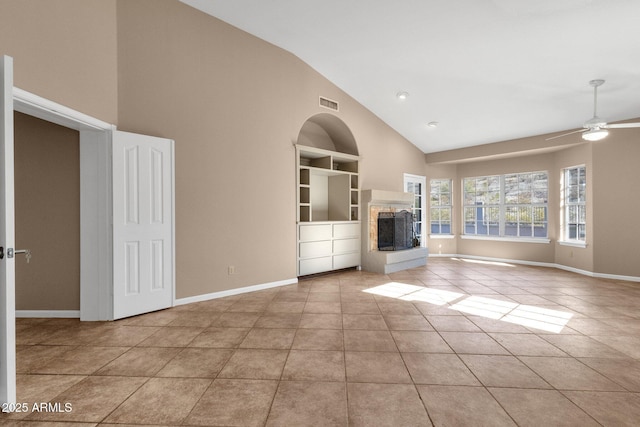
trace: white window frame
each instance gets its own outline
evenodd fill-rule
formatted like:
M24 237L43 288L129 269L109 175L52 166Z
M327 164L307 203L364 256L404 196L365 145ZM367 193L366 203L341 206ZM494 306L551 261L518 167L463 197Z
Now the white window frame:
M583 164L562 169L562 191L563 213L562 239L561 244L566 244L585 247L586 245L587 232L586 234L587 222L586 213L587 181L587 176L586 165ZM574 202L570 200L570 187L575 185L578 196L578 200ZM575 184L569 184L569 179L571 171L577 171L578 182ZM570 229L571 225L576 225L576 235L573 239L570 235ZM580 183L580 171L584 169L584 183ZM571 221L571 210L576 209L575 215L576 221ZM581 239L580 232L580 226L583 226L584 234ZM580 221L580 211L583 212L584 221Z
M435 178L429 180L429 196L428 229L428 233L429 235L437 238L443 236L449 236L453 235L453 180L448 178ZM448 210L449 214L449 233L442 233L442 221L441 216L437 222L441 232L435 233L433 232L432 223L432 211L434 208L440 211ZM441 196L444 194L440 190L442 182L448 182L449 192L448 194L449 198L449 203L441 204L442 200ZM437 198L440 202L437 206L433 206L431 202L431 198L434 193L434 183L437 189L436 193L439 197Z
M461 182L462 198L462 239L479 239L543 243L549 243L548 232L548 223L549 211L548 206L549 184L549 175L547 171L533 171L529 172L509 173L506 174L471 177L464 177ZM546 203L511 203L507 204L505 198L505 181L507 176L518 175L530 175L544 173L547 178L546 194L547 193ZM518 235L506 235L507 209L513 207L527 207L532 209L544 207L546 214L546 218L543 222L546 226L547 235L543 237L535 237L535 227L532 231L533 236L520 236L519 228L520 224L518 220ZM468 180L475 180L476 192L477 194L478 182L486 179L489 184L493 180L493 189L487 183L487 193L498 194L498 198L492 203L480 206L474 203L473 205L467 203L467 194L464 183ZM467 215L467 209L474 209L476 215L479 206L485 215L491 210L495 218L490 222L494 224L493 228L486 227L486 234L478 234L477 229L478 219L474 216L475 228L475 233L471 233L467 234ZM484 215L482 220L485 225L489 222ZM497 179L499 182L499 186L495 186Z
M414 214L415 220L419 225L420 233L416 232L416 236L419 240L421 247L426 247L426 241L425 224L427 224L426 217L426 177L422 176L405 173L403 181L404 182L403 187L405 191L415 194L414 200L419 196L420 203L420 207L418 208L412 203L412 213ZM410 189L409 183L414 188L413 184L420 184L421 193L419 194ZM415 215L418 210L420 211L420 215Z

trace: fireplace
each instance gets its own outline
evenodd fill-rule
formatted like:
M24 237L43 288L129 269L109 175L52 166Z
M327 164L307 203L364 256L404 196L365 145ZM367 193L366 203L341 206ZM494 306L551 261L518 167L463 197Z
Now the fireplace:
M428 248L418 245L414 246L414 237L413 228L414 220L411 209L415 198L414 193L380 190L361 190L361 204L367 207L363 212L362 228L363 242L362 265L363 270L383 274L388 274L427 265ZM382 217L383 228L381 231L383 243L379 243L379 217Z
M382 212L378 213L377 226L378 251L395 251L414 248L413 221L413 214L407 210L403 210L398 212Z

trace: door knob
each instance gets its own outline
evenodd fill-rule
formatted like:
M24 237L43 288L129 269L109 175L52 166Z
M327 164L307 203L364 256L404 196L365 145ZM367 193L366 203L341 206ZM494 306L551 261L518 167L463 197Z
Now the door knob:
M12 248L7 248L7 258L14 258L14 254L25 254L26 259L27 263L29 263L32 256L31 251L30 249L25 249L15 250ZM3 253L1 253L2 251L0 246L0 256L1 254L0 259L2 259Z
M21 250L16 250L12 252L15 254L21 254L21 253L25 254L25 256L27 263L30 263L30 260L32 256L31 250L29 249L19 249Z

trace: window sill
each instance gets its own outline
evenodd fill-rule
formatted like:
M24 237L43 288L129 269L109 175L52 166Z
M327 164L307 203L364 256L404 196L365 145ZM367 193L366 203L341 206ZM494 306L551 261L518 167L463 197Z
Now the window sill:
M582 241L574 240L576 241L558 241L558 244L562 246L567 246L581 248L586 248L587 246L586 242Z
M548 244L552 241L548 238L533 238L511 237L483 236L460 235L461 239L475 240L496 241L506 242L527 243Z
M455 237L455 235L451 234L430 234L428 237L431 239L454 239Z

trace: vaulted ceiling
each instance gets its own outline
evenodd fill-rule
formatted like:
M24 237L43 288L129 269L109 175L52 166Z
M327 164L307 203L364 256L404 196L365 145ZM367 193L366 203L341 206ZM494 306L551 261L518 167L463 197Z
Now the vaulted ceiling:
M580 128L593 114L593 90L588 82L593 79L606 79L598 94L598 116L609 122L640 117L640 0L427 0L180 0L296 55L374 113L424 152L429 153ZM404 101L396 96L399 92L409 93ZM427 126L431 122L438 122L436 127ZM579 134L568 137L579 140Z

